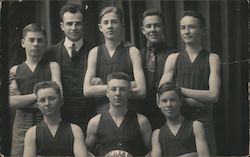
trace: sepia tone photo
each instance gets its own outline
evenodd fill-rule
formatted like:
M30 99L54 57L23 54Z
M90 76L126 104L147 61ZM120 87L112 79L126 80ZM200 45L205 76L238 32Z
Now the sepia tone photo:
M0 156L7 156L153 156L176 156L185 157L202 156L248 156L250 151L249 140L250 133L249 128L249 91L250 87L249 63L249 0L243 0L62 0L0 0L0 113Z

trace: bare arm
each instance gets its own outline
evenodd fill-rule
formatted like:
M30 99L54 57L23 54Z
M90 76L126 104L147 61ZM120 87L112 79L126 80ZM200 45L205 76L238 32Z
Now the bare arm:
M50 62L51 76L51 80L56 82L59 86L61 91L61 95L63 96L63 92L61 80L61 76L60 67L58 63L54 62Z
M31 128L26 132L26 133L24 141L24 152L23 157L35 157L37 156L36 143L36 126L35 126Z
M209 106L208 103L203 103L196 100L192 98L184 98L185 104L187 104L187 105L202 109L208 109Z
M97 130L100 119L101 114L100 116L100 114L96 116L91 119L90 120L87 127L87 136L85 142L87 146L88 150L92 151L93 152L96 145L97 137Z
M152 147L151 156L154 157L160 157L162 156L161 147L159 141L159 133L160 129L157 129L153 132L152 137Z
M86 145L85 145L83 132L82 131L80 127L74 124L71 124L72 131L74 136L74 141L73 148L74 156L77 157L86 157L88 156L87 153Z
M201 102L208 103L212 104L217 102L218 100L220 89L220 59L218 55L213 53L210 53L209 60L210 69L209 84L209 90L197 90L185 88L182 88L182 93L187 97L193 98Z
M86 97L102 97L106 95L106 93L107 85L92 85L90 80L96 76L96 72L97 56L97 47L95 47L89 52L88 61L87 71L86 72L84 82L83 92Z
M131 47L129 51L132 64L133 68L133 72L135 81L135 88L131 88L130 98L144 98L146 93L146 87L145 78L142 66L141 56L139 50L137 48L133 47Z
M150 142L151 144L151 140L152 130L150 124L148 120L145 116L142 115L137 113L137 116L140 127L141 132L144 143L148 151L151 149Z
M12 79L12 80L9 86L9 102L10 108L16 108L16 109L28 107L33 105L36 101L36 96L33 92L32 94L20 95L20 91L18 90L18 86L15 80L16 79ZM16 74L16 70L17 66L15 66L10 69L10 74L11 72L14 76Z
M205 133L204 128L201 122L197 121L194 121L193 123L193 127L195 139L196 146L197 152L199 157L209 157L209 151L207 143L205 137Z
M173 81L175 64L177 58L179 54L180 53L173 53L175 54L170 54L166 60L164 70L164 72L161 79L159 83L159 86L165 82L169 82Z

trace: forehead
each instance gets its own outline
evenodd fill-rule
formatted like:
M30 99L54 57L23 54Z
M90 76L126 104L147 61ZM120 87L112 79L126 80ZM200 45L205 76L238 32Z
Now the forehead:
M144 24L155 23L163 23L162 19L157 15L149 15L151 16L146 16L143 21Z
M71 22L78 21L82 21L83 20L83 16L81 12L77 11L79 12L73 13L69 12L65 12L63 15L63 22L70 22L73 21Z
M180 24L183 25L189 24L198 25L199 23L199 19L196 18L192 16L185 16L181 19Z
M119 19L119 18L118 14L113 12L109 12L109 13L104 14L101 19L101 21L106 20L115 19Z
M108 84L109 87L128 87L129 83L125 80L119 79L113 79L109 81Z
M41 32L32 32L30 31L26 33L25 38L45 38L45 35Z
M42 88L44 89L39 89L37 92L37 97L39 98L51 96L58 96L58 95L54 89L52 88Z

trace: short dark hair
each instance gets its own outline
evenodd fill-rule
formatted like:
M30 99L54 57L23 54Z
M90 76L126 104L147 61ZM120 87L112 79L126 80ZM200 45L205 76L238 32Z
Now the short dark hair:
M123 17L122 10L120 8L113 6L107 6L109 7L104 7L101 11L98 18L99 23L100 23L102 18L105 14L110 13L112 12L117 14L119 18L121 23L123 23Z
M114 72L112 73L107 76L107 82L109 82L111 80L115 79L124 80L128 82L130 85L130 79L129 75L125 74L127 73L121 72Z
M190 16L195 18L198 19L200 25L200 29L201 28L205 27L205 20L202 14L196 11L190 10L188 10L184 12L184 14L181 19L186 16Z
M22 34L23 38L25 38L28 32L41 32L45 37L46 40L46 31L44 27L39 23L31 23L27 25L26 25L23 30Z
M60 11L60 17L62 22L63 20L63 16L65 12L75 13L79 12L83 15L84 15L84 11L83 7L74 3L68 3L66 4L62 7Z
M36 95L37 95L37 94L40 89L53 88L58 95L61 96L61 92L60 88L56 82L54 81L45 81L37 83L36 83L34 87L34 90L33 90Z
M157 91L158 96L159 96L163 93L167 91L174 91L178 94L180 99L182 99L182 96L181 89L178 84L177 84L173 82L166 82L162 84L161 84Z
M153 9L149 9L143 12L142 17L142 25L144 21L144 19L148 16L157 16L161 18L163 25L165 25L163 13L162 14L161 10L154 8Z

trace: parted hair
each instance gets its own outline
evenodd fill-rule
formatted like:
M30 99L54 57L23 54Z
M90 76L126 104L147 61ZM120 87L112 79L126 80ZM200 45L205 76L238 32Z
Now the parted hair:
M84 10L82 6L74 3L68 3L66 4L61 8L60 13L60 17L61 21L63 20L63 16L65 12L68 12L73 13L73 14L78 12L79 11L83 16L84 14Z
M166 82L162 84L161 84L159 88L157 90L157 95L159 96L163 93L167 91L175 91L178 95L181 100L183 96L182 97L181 89L178 84L177 84L173 82Z
M119 18L121 23L123 23L123 17L122 10L120 8L113 6L107 6L109 7L104 7L101 11L98 18L99 23L101 23L101 20L104 15L108 13L112 13L110 12L115 13L117 14Z
M44 27L39 23L31 23L27 25L26 25L23 30L22 33L23 38L25 38L28 32L41 32L45 37L46 39L46 31Z
M107 82L109 82L111 80L116 79L120 80L124 80L128 82L130 85L130 79L129 75L125 74L127 73L121 72L114 72L110 74L107 76Z
M163 25L165 25L164 18L162 11L158 9L154 8L150 9L149 9L143 12L142 17L142 25L144 21L144 19L148 16L157 16L161 18Z
M40 89L53 88L58 95L61 96L61 92L60 88L56 82L54 81L42 81L44 82L40 82L35 84L33 92L37 95L37 94Z
M185 11L182 17L181 18L181 19L186 16L190 16L195 18L198 19L200 26L200 28L204 28L205 26L205 20L202 14L196 11L190 10L186 10L188 11Z

